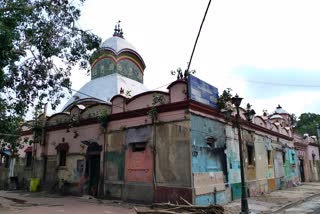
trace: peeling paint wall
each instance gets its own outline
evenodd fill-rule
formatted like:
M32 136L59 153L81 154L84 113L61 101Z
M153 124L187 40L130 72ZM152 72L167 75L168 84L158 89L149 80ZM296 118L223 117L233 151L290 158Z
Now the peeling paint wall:
M275 174L275 178L279 178L284 177L285 173L284 170L283 155L283 151L275 150L274 153L274 164Z
M183 122L168 123L156 125L156 178L157 184L162 185L171 185L189 187L191 186L191 180L190 176L191 172L190 161L190 122L188 121L181 121Z
M153 179L152 180L153 172L153 164L152 143L151 138L152 134L152 130L150 126L144 126L146 127L133 128L126 130L126 138L125 169L125 178L126 182L146 182L151 183ZM142 151L135 151L133 146L137 143L144 143L145 149Z
M69 187L68 192L74 194L78 194L82 192L83 191L81 183L81 179L84 175L83 176L84 171L79 169L77 166L78 160L82 161L86 160L84 155L72 154L68 154L66 158L66 166L57 166L57 183L58 181L61 186L64 182L68 183Z
M193 186L195 191L195 203L203 205L213 203L223 204L227 202L227 198L231 198L225 196L226 192L225 182L226 184L228 178L227 169L226 142L225 127L223 123L193 114L191 116L191 133L192 155ZM214 144L207 144L209 138L214 139Z
M285 159L286 159L284 165L285 176L282 180L283 183L282 186L287 187L291 187L295 183L299 176L298 171L297 165L298 161L298 157L296 151L292 148L286 148L285 151L286 152Z
M106 159L106 167L105 171L106 173L106 177L105 179L109 181L123 181L124 179L124 163L125 157L124 153L125 139L125 132L123 131L116 131L118 132L109 133L108 135L106 153L105 155Z
M177 122L156 124L156 132L154 133L156 153L155 167L156 167L156 183L155 202L169 202L175 203L176 201L181 202L181 197L192 203L191 174L191 166L190 123L189 119Z
M230 195L232 201L233 200L241 198L241 183L240 164L239 149L238 134L237 130L231 126L227 125L225 126L226 134L227 155L228 175L228 180L230 184L231 190L230 192L231 196Z
M317 162L319 162L319 147L314 146L312 145L308 145L307 149L308 153L308 157L310 165L310 169L311 179L313 181L319 181L319 170L317 166Z

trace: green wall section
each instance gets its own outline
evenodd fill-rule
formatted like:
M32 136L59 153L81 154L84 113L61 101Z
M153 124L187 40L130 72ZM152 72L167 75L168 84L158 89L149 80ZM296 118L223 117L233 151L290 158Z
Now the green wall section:
M216 121L192 114L191 117L191 128L192 160L192 171L195 173L201 172L205 172L222 171L223 169L221 163L220 158L217 153L213 152L209 145L207 145L206 140L209 137L213 137L216 139L215 144L215 148L219 148L224 149L226 145L225 142L225 136L224 125L221 123Z
M112 180L117 180L121 181L124 180L124 154L125 153L116 151L106 152L107 170L106 169L107 178L108 178Z

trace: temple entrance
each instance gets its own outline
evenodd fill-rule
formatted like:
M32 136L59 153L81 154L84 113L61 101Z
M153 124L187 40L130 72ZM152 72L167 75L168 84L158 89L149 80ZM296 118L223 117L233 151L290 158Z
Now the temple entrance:
M88 178L88 193L91 195L96 197L98 193L100 174L100 154L102 150L102 147L95 142L89 145L87 151L86 165L86 169L85 173L87 178Z
M304 166L304 163L303 159L299 159L300 163L300 168L299 166L300 170L300 174L301 182L305 182Z

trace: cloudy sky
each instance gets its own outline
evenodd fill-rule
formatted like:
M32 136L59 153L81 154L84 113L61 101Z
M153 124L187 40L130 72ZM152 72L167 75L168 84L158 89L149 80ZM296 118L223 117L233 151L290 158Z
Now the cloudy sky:
M198 43L191 66L196 72L197 77L217 87L221 93L225 88L232 88L234 93L237 93L244 98L243 103L250 102L258 114L262 114L263 109L272 112L279 103L286 110L299 116L302 112L312 112L320 114L320 69L320 0L310 0L214 0L211 4ZM201 0L163 0L159 1L143 0L118 0L114 1L86 0L82 10L82 17L78 24L83 28L91 30L105 40L112 36L115 23L120 19L125 39L135 46L146 63L144 82L149 89L156 89L171 82L175 79L169 72L179 67L186 68L208 1ZM73 88L78 89L90 79L84 72L75 69L72 75Z

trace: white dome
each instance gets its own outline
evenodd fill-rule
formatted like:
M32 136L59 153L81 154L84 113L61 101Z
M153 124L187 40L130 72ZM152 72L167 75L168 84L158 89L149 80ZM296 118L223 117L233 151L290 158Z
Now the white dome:
M290 114L288 112L283 109L279 104L278 106L274 112L271 114Z
M120 88L123 88L125 92L127 91L131 91L130 95L133 96L144 92L148 90L143 84L136 81L128 78L116 73L109 75L105 76L92 80L87 83L76 93L67 102L62 109L64 111L70 107L68 106L77 100L81 103L82 99L104 102L108 102L109 104L111 98L116 95L120 93Z
M272 116L271 115L270 119L282 119L284 118L280 115L276 114Z
M137 53L139 53L138 52L133 45L132 45L124 39L120 37L116 36L114 36L104 41L100 46L101 49L109 49L118 54L123 51L126 50L131 50Z

